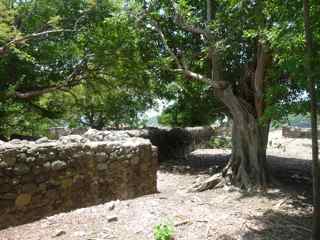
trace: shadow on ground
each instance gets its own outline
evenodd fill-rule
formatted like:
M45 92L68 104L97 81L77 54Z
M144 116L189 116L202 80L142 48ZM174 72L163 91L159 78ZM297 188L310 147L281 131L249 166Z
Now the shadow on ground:
M184 160L173 160L162 163L160 169L166 171L177 174L209 174L211 175L220 171L226 164L231 155L227 154L220 154L216 155L213 150L212 154L208 153L199 155L199 157L193 156L191 161L190 159ZM270 170L271 175L278 180L282 182L292 183L311 184L312 182L312 178L311 174L312 170L312 160L291 158L276 156L268 155L268 162Z
M231 236L224 234L219 236L216 240L303 240L310 239L311 235L312 217L307 214L302 215L301 213L291 214L284 212L280 212L271 210L267 210L262 216L254 216L250 217L243 227L243 231L238 233L237 236Z
M268 156L268 160L272 179L272 181L267 192L247 192L243 191L239 200L241 199L259 196L264 197L271 200L275 200L285 198L289 198L291 204L297 207L303 208L312 203L312 181L311 174L312 164L311 160L299 159L274 156ZM198 159L198 163L194 157L193 162L187 161L170 161L161 164L160 169L163 171L177 174L204 175L212 175L220 172L226 164L230 156L226 155L221 157L217 160L216 156L209 156L206 154L205 158Z
M254 216L247 220L250 222L245 226L246 230L242 235L243 240L259 239L264 240L282 240L286 239L297 240L303 240L310 239L311 235L312 217L310 214L304 214L300 211L290 213L283 211L278 211L270 210L265 212L262 216ZM250 224L253 222L255 224Z

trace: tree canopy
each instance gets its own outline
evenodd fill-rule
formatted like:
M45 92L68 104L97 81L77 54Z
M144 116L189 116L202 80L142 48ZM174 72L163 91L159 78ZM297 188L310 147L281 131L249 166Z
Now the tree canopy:
M80 0L66 1L61 0L51 1L47 0L27 1L2 1L0 3L0 47L0 80L1 84L0 103L0 135L9 136L14 133L34 135L43 134L49 126L89 126L97 128L126 126L137 125L139 121L138 115L145 110L153 103L155 83L157 80L156 69L159 64L154 51L148 49L146 42L150 40L146 33L136 28L133 20L124 10L122 1L85 1Z
M141 113L154 106L158 99L167 99L170 104L160 118L161 122L175 126L210 124L216 119L226 115L233 119L233 152L231 160L224 173L231 176L232 182L244 188L264 187L269 179L266 163L266 148L270 123L284 118L291 113L308 113L308 83L305 78L305 48L303 6L301 1L241 1L227 0L205 1L185 0L137 1L83 0L42 0L16 1L0 0L0 79L1 83L0 104L0 135L7 137L14 134L42 135L49 126L87 126L99 129L106 127L117 128L142 126ZM313 22L314 43L312 63L317 66L319 59L319 22L317 18L317 5L311 1L310 17ZM319 75L319 69L313 68L314 77Z

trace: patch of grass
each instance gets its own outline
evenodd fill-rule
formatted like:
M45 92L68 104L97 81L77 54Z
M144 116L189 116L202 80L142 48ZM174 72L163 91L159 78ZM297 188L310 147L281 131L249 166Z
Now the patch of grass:
M155 240L174 240L173 233L174 235L174 227L172 225L168 224L157 224L154 228L154 236Z

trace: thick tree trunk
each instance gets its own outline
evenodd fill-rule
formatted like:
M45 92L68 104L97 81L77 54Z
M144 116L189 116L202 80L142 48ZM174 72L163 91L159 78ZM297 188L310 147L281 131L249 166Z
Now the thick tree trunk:
M233 112L232 141L232 153L228 163L222 174L213 175L212 177L201 183L197 183L190 188L189 191L194 192L204 191L211 188L220 187L231 182L232 184L248 191L255 190L265 190L269 180L267 163L266 158L266 151L268 139L269 128L269 124L265 125L261 125L256 117L248 112L244 111ZM236 107L229 110L240 109ZM240 107L240 101L236 102Z
M233 117L232 142L232 154L225 172L231 175L231 182L235 185L248 190L255 188L265 188L268 181L268 174L266 160L266 152L269 130L269 126L263 126L259 124L257 119L252 115L248 113L243 113L242 117L238 115Z
M230 86L229 88L216 91L216 94L224 103L228 107L233 119L232 142L232 155L223 175L229 175L233 184L245 189L249 190L254 188L263 189L266 187L268 180L268 173L266 159L266 153L269 130L269 124L261 124L258 118L254 107L242 99L234 95L234 94Z
M312 61L314 49L313 48L313 33L310 18L310 7L309 0L304 0L303 4L304 14L305 45L305 68L306 78L309 83L309 89L311 100L310 106L312 131L312 148L313 170L313 219L312 240L320 240L320 174L319 151L318 141L317 118L317 103L316 84L315 77L313 71L313 65Z

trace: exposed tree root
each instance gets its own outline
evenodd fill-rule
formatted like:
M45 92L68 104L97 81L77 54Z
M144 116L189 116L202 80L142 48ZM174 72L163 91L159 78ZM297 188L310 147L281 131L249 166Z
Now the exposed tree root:
M188 189L188 192L200 192L208 190L215 188L220 188L226 185L228 181L227 179L223 177L221 173L219 173L210 177L204 181L195 184Z
M231 177L230 173L225 175L222 173L218 173L214 175L204 180L205 181L198 182L191 186L187 191L188 192L202 192L208 190L222 188L226 186L231 186L231 185L242 190L244 190L248 192L253 192L251 191L258 192L266 192L267 188L267 186L257 186L249 188L242 188L235 184L232 184ZM281 184L278 180L272 177L270 179L270 183L274 184L272 185L280 186Z

